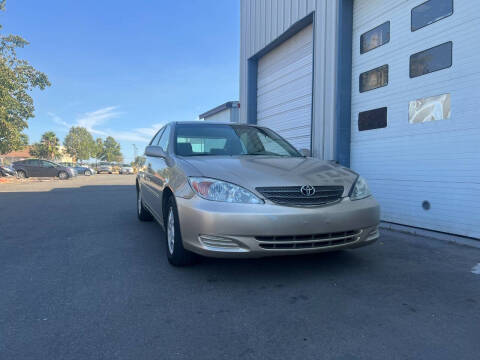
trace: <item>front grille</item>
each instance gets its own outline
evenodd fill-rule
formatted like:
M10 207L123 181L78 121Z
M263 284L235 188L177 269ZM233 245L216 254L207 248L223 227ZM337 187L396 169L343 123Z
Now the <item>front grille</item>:
M258 242L260 247L267 249L300 249L319 248L342 245L353 243L358 240L362 230L353 230L351 231L321 234L303 235L279 236L256 236L255 238Z
M302 194L301 190L301 186L285 186L283 187L257 187L256 190L266 198L271 201L281 205L300 206L318 206L339 201L341 198L344 190L344 186L314 186L315 192L313 195L309 196Z

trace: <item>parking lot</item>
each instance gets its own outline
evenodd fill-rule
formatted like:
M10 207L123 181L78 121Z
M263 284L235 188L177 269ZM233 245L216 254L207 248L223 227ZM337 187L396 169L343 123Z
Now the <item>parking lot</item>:
M330 359L477 359L480 352L480 275L471 270L480 260L480 249L383 230L381 240L374 245L356 250L308 256L239 260L205 259L193 267L173 268L166 261L164 235L159 224L138 222L135 212L135 176L97 175L72 180L0 184L0 359Z

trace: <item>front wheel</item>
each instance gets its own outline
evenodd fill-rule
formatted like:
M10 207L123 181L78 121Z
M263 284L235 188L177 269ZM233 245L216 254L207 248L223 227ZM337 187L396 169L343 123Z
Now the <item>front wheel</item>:
M25 171L21 170L18 170L17 173L18 178L25 179L27 177Z
M90 170L86 170L84 173L85 176L90 176L92 174Z
M60 171L62 172L59 172L58 176L60 180L66 180L68 178L68 174L64 171Z
M184 266L193 264L197 258L195 254L187 250L183 247L183 243L180 228L178 213L174 198L172 195L168 200L165 213L164 215L165 219L164 221L166 233L166 249L168 262L175 266Z

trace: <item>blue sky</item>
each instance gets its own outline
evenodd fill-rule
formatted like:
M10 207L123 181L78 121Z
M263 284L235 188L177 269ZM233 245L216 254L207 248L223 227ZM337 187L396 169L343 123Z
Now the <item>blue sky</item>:
M54 130L62 141L71 125L87 126L94 137L112 136L120 142L126 162L133 159L133 144L137 144L140 154L154 132L163 124L170 121L193 120L201 113L229 100L238 100L239 44L239 5L237 0L128 1L120 0L52 0L48 1L28 0L7 0L6 12L0 14L0 23L4 25L3 32L21 35L31 43L18 54L49 76L52 86L44 91L33 91L37 117L29 120L29 128L26 132L32 142L39 141L42 132Z

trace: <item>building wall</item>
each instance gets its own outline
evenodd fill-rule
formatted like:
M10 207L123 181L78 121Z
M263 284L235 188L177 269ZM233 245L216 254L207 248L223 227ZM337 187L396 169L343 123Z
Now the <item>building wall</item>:
M260 57L286 39L285 35L290 36L302 29L295 26L310 17L312 21L306 21L304 27L313 22L314 32L314 58L312 126L312 151L314 156L326 159L335 159L336 155L335 133L337 66L337 34L339 5L339 1L324 0L241 0L240 86L240 122L256 123L256 63Z
M480 2L455 0L453 13L415 31L411 31L411 11L425 0L402 2L395 0L359 0L354 2L353 33L352 51L353 55L351 121L351 168L366 178L373 193L382 206L382 220L398 224L408 225L471 237L480 238L480 208L474 199L480 199L480 123L478 119L478 105L480 101L480 72L476 66L480 61L480 51L473 46L472 29L480 29ZM447 42L452 42L451 66L419 76L410 77L410 56ZM386 85L372 90L360 92L359 85L360 74L382 65L388 65L388 80ZM363 54L360 50L361 36L377 26L389 22L389 41ZM359 113L384 107L387 111L386 123L381 127L360 131L359 126ZM422 110L417 112L430 121L411 123L409 117L409 105L417 103ZM421 106L422 100L441 95L445 98L447 93L449 98L444 103L439 99L429 101L431 106ZM429 55L434 60L441 56Z
M230 122L231 115L230 114L230 108L228 108L215 114L211 116L206 117L202 120L206 121L223 122Z
M240 118L242 122L257 123L257 85L262 79L260 62L307 26L313 24L313 47L312 145L313 155L319 158L338 160L365 176L382 207L382 220L471 237L480 238L479 225L480 207L470 199L479 198L480 153L478 149L478 124L475 114L480 97L478 63L479 55L472 37L479 28L480 2L455 0L451 16L438 19L418 30L411 29L411 12L426 0L277 0L241 0L240 99L242 105ZM409 77L410 56L445 42L452 42L452 63L450 67L418 77ZM422 102L426 98L447 94L452 113L443 120L420 123L410 123L409 116L410 103ZM385 22L389 22L389 42L362 54L360 50L361 35ZM388 65L387 81L383 86L366 91L359 88L360 74L384 65ZM378 108L387 109L385 126L360 130L358 118L360 113ZM442 3L434 1L431 11L442 9Z
M205 121L218 122L231 122L238 123L239 121L239 108L237 107L231 107L233 108L228 108L212 115L210 116L206 116L202 119Z

